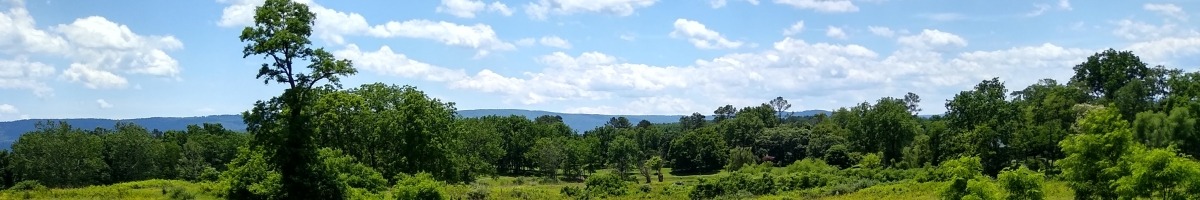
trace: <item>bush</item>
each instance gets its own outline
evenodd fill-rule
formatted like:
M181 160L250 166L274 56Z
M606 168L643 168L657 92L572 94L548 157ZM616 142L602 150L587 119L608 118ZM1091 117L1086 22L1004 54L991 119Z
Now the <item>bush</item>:
M579 197L583 195L584 195L584 190L576 186L566 186L561 189L560 192L562 194L569 197Z
M699 183L690 191L688 195L690 199L712 199L716 197L725 193L724 189L722 187L719 182L714 180L708 179L701 179Z
M858 164L856 165L860 168L871 169L878 169L882 167L882 160L881 156L877 153L870 153L864 155L858 159Z
M190 192L189 192L182 188L178 187L169 187L165 189L167 195L169 199L174 200L187 200L196 199L196 195Z
M1044 179L1043 174L1030 170L1022 165L1019 169L1013 170L1007 170L1000 173L998 179L1004 189L1008 191L1009 195L1007 199L1014 200L1040 200L1045 198L1042 190Z
M799 173L791 173L775 177L774 181L779 192L780 191L787 191L808 189L812 188L823 187L835 182L839 177L827 173L811 172L801 172Z
M397 182L393 189L393 195L396 199L415 200L439 200L444 198L438 189L442 187L442 183L433 179L431 174L425 173L419 173L418 175L412 176L405 174L398 174L396 178Z
M27 181L22 181L17 183L13 186L9 188L9 190L16 191L34 191L47 190L48 188L39 182L35 180L25 180Z
M804 172L826 174L837 172L838 168L834 166L827 164L824 160L820 159L812 158L805 158L805 159L798 161L792 163L785 168L786 172L793 173L800 173Z
M483 186L474 186L466 195L468 200L484 200L488 198L489 194L489 189Z
M585 182L586 188L589 194L593 194L602 197L610 195L613 195L617 196L626 194L627 183L624 181L623 177L615 174L605 172L601 172L588 177Z
M739 148L729 149L729 160L726 169L730 171L740 170L744 165L755 165L759 159L758 157L754 155L750 148L738 147Z

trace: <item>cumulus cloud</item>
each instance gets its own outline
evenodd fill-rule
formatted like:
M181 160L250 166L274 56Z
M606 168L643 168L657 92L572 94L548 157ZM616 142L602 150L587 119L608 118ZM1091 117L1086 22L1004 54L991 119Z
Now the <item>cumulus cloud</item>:
M1135 21L1127 19L1123 19L1112 23L1117 27L1112 32L1113 34L1128 40L1144 40L1168 37L1184 37L1200 35L1195 29L1189 29L1181 27L1177 24L1169 22L1165 22L1159 25L1151 24L1139 21Z
M51 76L55 73L55 69L50 65L35 61L31 61L26 57L22 56L11 60L0 60L0 89L24 89L31 90L36 96L45 97L52 95L53 89L43 82L42 79Z
M948 55L927 49L907 48L884 55L859 45L847 44L809 43L800 39L786 38L773 44L769 49L758 52L729 54L715 58L698 60L687 66L658 66L626 62L617 57L598 52L590 52L574 55L558 52L540 57L537 61L545 66L540 70L510 75L484 70L460 80L446 82L452 88L504 95L506 101L524 104L541 104L564 101L624 99L631 103L599 106L570 107L569 112L598 113L685 114L723 104L750 105L764 102L775 95L782 95L792 99L822 99L830 101L820 104L845 106L837 103L873 100L881 95L901 95L905 92L917 92L931 99L943 99L984 79L1001 76L1010 86L1025 86L1043 78L1064 78L1070 76L1072 66L1094 51L1046 44L991 51L974 51ZM939 31L930 30L913 37L925 45L959 45L957 40L938 40ZM704 100L680 98L664 95L665 90L674 95L704 95ZM1028 71L1040 72L1031 76Z
M9 104L0 104L0 114L16 114L20 113L18 109L14 106Z
M569 113L600 114L619 115L640 115L670 113L684 113L695 112L699 110L711 109L707 106L702 106L691 99L683 98L679 98L669 95L664 96L642 97L637 98L622 105L616 106L589 106L569 108L564 112Z
M1148 3L1143 5L1143 9L1154 12L1182 21L1187 21L1189 17L1187 13L1181 8L1173 4L1158 4Z
M449 14L461 18L472 18L476 17L476 13L481 12L485 10L498 13L505 16L512 16L512 10L506 5L498 1L493 2L490 4L486 4L482 1L478 0L442 0L440 5L435 10L436 12Z
M397 22L393 21L372 27L365 32L369 35L383 38L402 37L426 39L435 40L447 45L456 46L470 47L478 50L477 55L484 56L488 54L492 51L511 50L516 49L513 44L500 40L497 35L489 25L477 24L468 26L442 21L437 22L426 20L410 20L402 22Z
M363 16L357 13L346 13L327 8L308 0L302 0L298 2L311 6L309 10L317 14L314 27L314 35L327 41L337 44L345 44L344 36L351 35L360 35L381 38L388 38L399 37L434 40L450 46L455 46L471 48L477 50L476 57L485 56L494 51L501 51L514 50L515 46L498 38L496 32L487 24L462 25L444 21L434 21L419 19L409 20L401 22L395 21L389 21L382 24L372 25L368 24ZM262 4L265 0L239 0L233 2L223 10L222 18L217 24L226 27L239 27L252 25L254 8ZM494 2L488 9L496 10L502 14L511 12L507 7ZM450 12L448 7L446 12Z
M628 16L633 14L636 9L645 8L653 5L659 0L539 0L535 2L531 2L525 6L525 13L534 19L545 20L550 14L563 15L569 15L579 13L605 13L620 16Z
M968 44L966 40L957 35L950 33L937 30L924 29L920 34L901 37L898 40L899 43L908 47L925 49L945 47L951 46L954 47L962 47Z
M860 9L849 0L774 0L775 3L779 4L788 5L796 8L805 9L811 9L820 12L836 13L839 12L856 12Z
M873 34L883 37L887 37L889 38L895 36L895 31L894 31L887 27L872 26L868 26L868 30Z
M839 27L829 26L826 32L826 36L833 38L840 39L846 39L848 38L846 33L840 28Z
M696 21L681 18L674 21L674 30L669 34L673 37L680 38L685 38L696 47L702 49L735 49L742 46L744 42L738 41L733 41L726 38L719 33L709 29L703 24Z
M99 108L105 109L107 108L111 108L114 106L106 101L107 100L101 99L97 99L96 102Z
M783 30L783 35L788 36L798 34L803 31L804 25L804 21L798 21L793 24L787 28Z
M51 95L53 90L45 84L43 79L53 74L54 67L37 61L30 61L28 55L63 58L71 61L71 67L62 71L62 76L71 81L81 83L90 88L123 88L128 82L123 75L132 74L147 75L178 80L181 69L178 62L166 52L183 48L182 42L172 36L139 35L126 26L99 16L93 16L75 19L72 23L54 25L45 30L38 29L34 20L20 2L6 2L12 4L8 10L0 13L0 26L11 27L0 31L0 52L16 55L16 58L0 59L0 63L4 69L0 74L0 88L11 88L30 89L38 96L43 97Z
M545 36L547 37L542 37L539 41L540 44L544 46L553 47L563 49L569 49L572 47L569 41L566 40L556 36Z
M408 58L406 55L394 52L389 46L383 46L375 51L361 51L357 45L350 44L344 49L332 52L336 57L352 60L359 69L380 74L404 77L409 78L419 78L430 81L449 81L462 79L466 77L465 71L457 70L453 70L425 63Z

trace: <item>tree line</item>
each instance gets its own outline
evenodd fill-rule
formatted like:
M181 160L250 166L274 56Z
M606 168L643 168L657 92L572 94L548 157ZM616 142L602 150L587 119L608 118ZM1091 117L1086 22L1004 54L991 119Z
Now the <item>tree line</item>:
M797 170L837 168L927 169L934 168L949 170L939 180L954 181L951 197L967 195L979 177L1009 180L1017 189L1035 173L1066 180L1081 198L1149 197L1174 198L1200 193L1200 166L1194 158L1200 153L1200 131L1193 113L1200 112L1200 73L1157 66L1150 67L1131 52L1111 49L1096 53L1072 68L1076 72L1065 84L1049 78L1011 92L999 78L985 80L945 101L946 113L922 118L918 94L881 98L813 116L788 116L791 105L782 97L746 107L718 106L711 115L698 112L680 117L679 123L657 124L614 116L605 125L577 133L557 116L491 116L467 119L456 115L454 104L430 97L415 87L378 84L343 89L338 78L356 73L350 60L339 60L309 42L314 16L305 5L285 0L268 0L255 15L255 24L241 33L245 57L260 56L266 60L257 76L267 82L288 86L280 96L257 103L242 115L248 127L244 135L209 124L159 134L130 124L119 124L113 129L81 130L62 123L43 123L36 131L23 135L9 152L2 153L5 185L29 179L60 188L157 178L220 181L227 198L344 198L387 190L390 185L420 197L425 180L467 184L481 177L505 175L537 175L552 180L592 182L590 178L599 169L613 169L622 176L631 174L646 182L662 178L666 166L675 174L707 174L761 164L784 165L803 163Z

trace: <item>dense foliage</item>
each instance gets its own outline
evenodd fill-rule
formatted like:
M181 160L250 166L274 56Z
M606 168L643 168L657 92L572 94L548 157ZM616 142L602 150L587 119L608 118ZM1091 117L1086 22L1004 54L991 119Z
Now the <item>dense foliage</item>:
M673 175L716 174L688 182L674 182L687 189L675 192L697 199L728 198L798 193L815 196L844 194L875 185L945 183L938 195L945 199L1042 199L1047 180L1062 180L1082 199L1195 199L1200 190L1200 126L1195 119L1200 110L1200 72L1186 73L1160 66L1150 67L1130 51L1105 50L1074 66L1075 73L1065 85L1049 78L1012 92L999 77L987 79L945 101L946 114L922 116L918 94L881 98L813 116L792 116L789 102L781 96L748 107L719 106L709 115L697 113L680 117L678 123L658 124L615 116L601 127L568 127L559 116L488 116L468 119L457 115L454 103L433 98L414 87L374 83L343 90L338 78L356 73L349 60L339 60L320 48L309 47L314 15L304 4L283 0L268 0L256 13L254 26L246 28L238 38L247 43L244 56L262 56L268 60L257 73L260 79L289 86L279 96L257 103L243 115L248 130L227 130L216 124L193 125L182 131L157 131L123 123L109 129L85 130L54 122L40 123L35 131L22 135L9 151L0 151L0 184L24 191L158 179L178 179L213 183L226 199L333 199L358 198L445 199L445 188L478 182L481 178L505 176L541 176L546 183L581 182L585 188L563 187L560 193L576 198L613 197L679 189L650 187L656 175L661 185L668 167ZM635 191L632 182L643 182Z

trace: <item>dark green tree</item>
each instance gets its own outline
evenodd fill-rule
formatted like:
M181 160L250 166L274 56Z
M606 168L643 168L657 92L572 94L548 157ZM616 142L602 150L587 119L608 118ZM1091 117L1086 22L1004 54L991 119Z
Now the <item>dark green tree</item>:
M255 8L254 25L244 29L239 37L242 42L248 42L243 51L244 57L254 55L261 56L268 61L258 70L257 77L263 79L264 84L272 82L284 84L288 87L280 96L267 101L258 101L252 110L243 114L249 129L254 136L255 144L263 147L273 168L279 168L282 176L282 198L307 198L328 199L343 198L343 192L334 184L335 180L318 165L316 146L313 142L313 131L309 123L311 116L302 112L314 99L314 88L324 80L328 85L337 86L341 77L356 73L349 60L337 60L331 53L319 48L315 49L311 47L311 42L308 38L312 33L316 15L308 10L307 5L287 0L268 0L263 5Z

